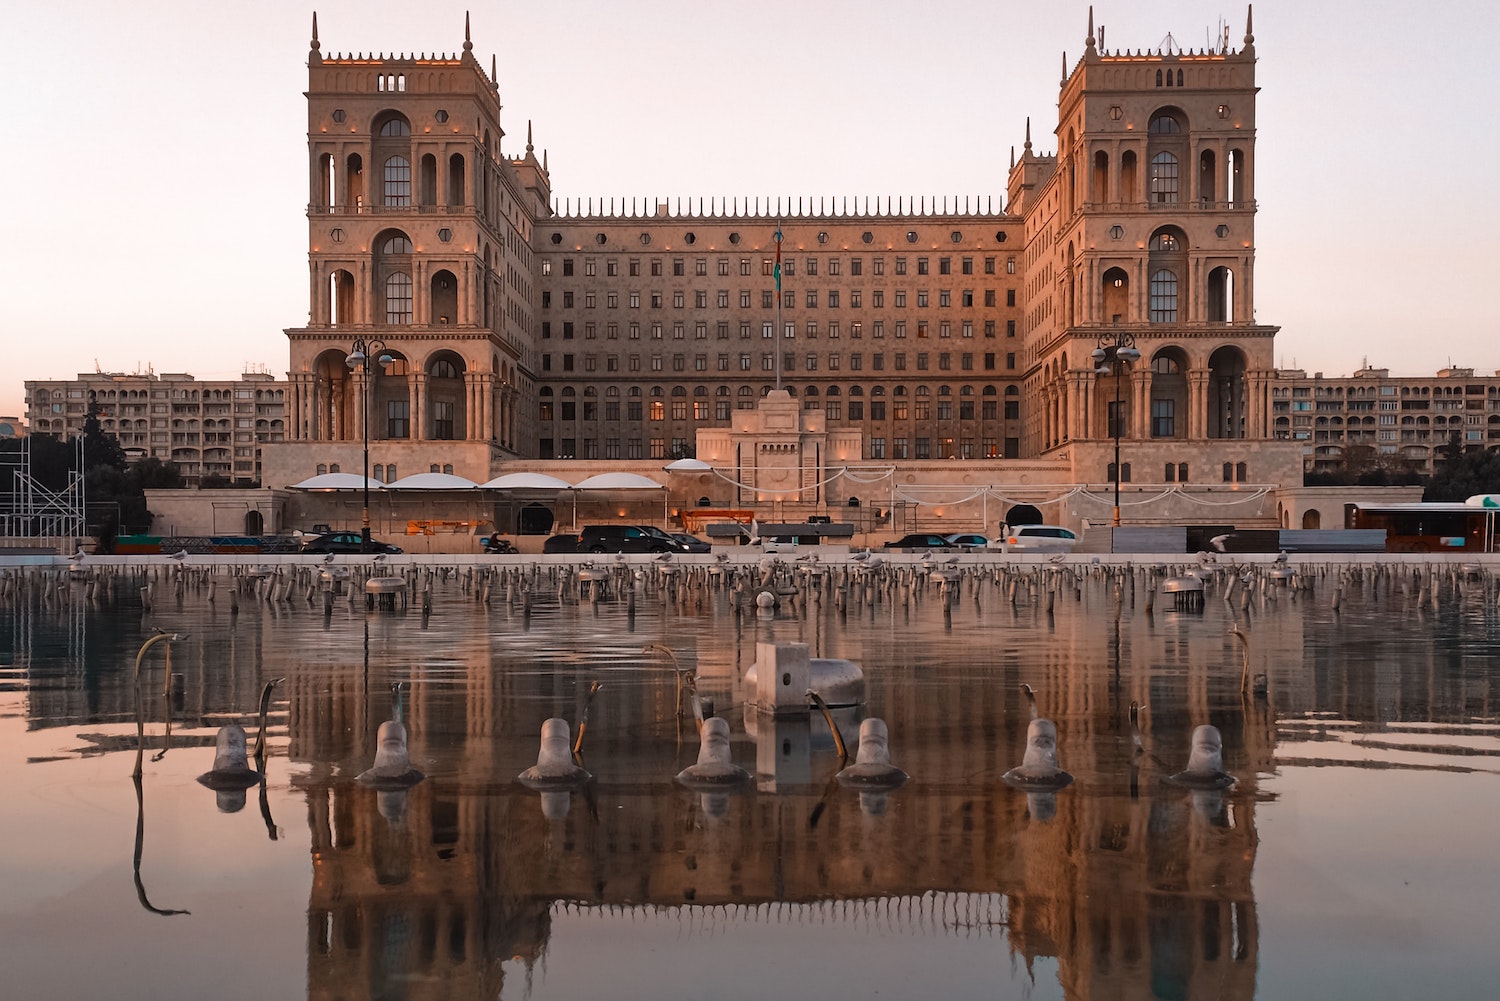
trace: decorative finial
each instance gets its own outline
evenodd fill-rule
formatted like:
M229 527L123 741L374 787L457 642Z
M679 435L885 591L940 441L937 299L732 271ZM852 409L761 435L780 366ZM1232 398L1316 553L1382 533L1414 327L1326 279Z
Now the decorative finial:
M1093 6L1090 4L1088 19L1088 33L1086 41L1086 49L1093 50L1096 46L1094 22L1094 15Z
M1247 4L1247 13L1246 32L1244 38L1244 44L1247 46L1252 46L1254 42L1253 29L1253 4Z
M318 51L320 48L318 29L317 15L315 10L312 15L312 36L310 46L312 51Z
M532 155L534 148L532 141L532 121L528 118L527 129L527 141L525 149L528 156Z
M1065 49L1062 54L1060 86L1064 86L1066 84L1068 76L1068 67Z
M470 14L466 10L465 17L465 37L463 45L463 49L465 53L471 52L473 47L471 39L470 24Z
M1025 129L1025 138L1023 148L1023 155L1029 155L1032 149L1031 130L1031 118L1027 115Z
M1015 147L1013 143L1010 148L1010 169L1013 170L1016 164Z
M496 93L498 94L498 83L497 60L496 54L492 53L491 82Z
M544 151L542 161L542 169L543 173L547 173L549 171L548 160L548 151L544 147Z

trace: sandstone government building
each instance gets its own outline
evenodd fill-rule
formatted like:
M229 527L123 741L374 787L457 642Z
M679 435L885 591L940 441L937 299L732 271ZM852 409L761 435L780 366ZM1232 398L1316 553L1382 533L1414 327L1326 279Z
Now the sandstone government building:
M360 472L367 440L373 477L384 483L431 471L483 482L513 471L545 472L571 482L601 471L639 472L666 488L650 507L663 521L688 508L755 510L764 521L829 514L864 531L993 527L1009 504L1031 502L1060 524L1108 523L1117 475L1126 519L1136 523L1338 524L1300 489L1304 469L1336 463L1356 445L1427 468L1451 431L1500 446L1500 379L1455 368L1425 379L1394 379L1378 368L1336 380L1273 368L1274 326L1255 313L1256 51L1249 16L1238 48L1226 33L1211 49L1106 50L1090 18L1081 58L1063 62L1056 124L1036 149L1029 120L1001 198L579 199L552 191L546 157L502 128L498 79L475 55L467 26L459 55L325 54L314 19L308 62L308 323L289 330L289 378L203 384L186 377L101 374L25 385L32 432L74 431L91 405L131 453L169 458L194 482L210 472L263 484L252 505L270 531L357 517L357 506L287 489L322 472ZM478 496L442 502L424 493L427 521L491 521L505 531L569 523L579 495ZM641 497L582 497L592 517L637 516ZM376 532L399 533L420 512L390 494ZM349 365L355 346L365 347L369 366ZM663 471L685 457L692 470Z

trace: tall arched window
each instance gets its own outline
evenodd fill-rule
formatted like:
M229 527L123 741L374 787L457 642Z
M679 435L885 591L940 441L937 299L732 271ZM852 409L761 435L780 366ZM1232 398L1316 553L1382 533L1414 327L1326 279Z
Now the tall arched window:
M1161 269L1152 273L1150 281L1150 323L1169 323L1176 322L1178 313L1178 282L1176 273L1166 269Z
M1179 164L1177 156L1172 152L1162 151L1153 155L1150 165L1148 200L1154 203L1176 203L1179 199Z
M404 272L398 272L389 276L386 281L386 324L410 324L412 320L412 278Z
M383 204L387 206L411 206L411 169L409 160L403 156L391 156L384 162L383 195Z

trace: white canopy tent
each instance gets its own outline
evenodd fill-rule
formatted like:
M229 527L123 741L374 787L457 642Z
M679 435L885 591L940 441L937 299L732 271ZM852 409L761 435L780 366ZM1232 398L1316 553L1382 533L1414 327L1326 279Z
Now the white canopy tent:
M572 484L559 478L540 473L530 472L516 472L499 476L479 485L479 489L507 491L559 491L573 489Z
M295 484L289 485L288 489L311 491L348 491L363 490L367 485L370 490L385 490L385 484L373 479L366 481L364 477L353 473L336 472L317 475Z
M472 490L479 485L468 478L452 474L433 472L424 472L403 477L386 485L387 490Z
M612 472L599 474L587 478L574 485L573 525L577 526L577 494L584 491L599 492L658 490L663 491L663 530L670 528L667 509L668 495L666 486L640 474L625 472Z

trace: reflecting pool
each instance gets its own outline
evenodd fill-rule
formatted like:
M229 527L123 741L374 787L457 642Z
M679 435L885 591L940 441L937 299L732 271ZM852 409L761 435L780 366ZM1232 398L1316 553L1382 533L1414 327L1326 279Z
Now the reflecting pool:
M611 565L609 586L592 595L565 568L512 564L509 577L443 567L384 609L341 594L326 603L313 569L121 567L100 581L83 571L12 570L0 597L0 787L5 790L0 939L8 996L284 998L905 998L936 990L951 998L1383 998L1488 996L1499 975L1500 867L1493 862L1500 795L1500 615L1493 575L1467 567L1306 566L1300 580L1212 568L1202 609L1176 610L1152 567L967 564L950 575L891 562L871 574L785 572L776 609L755 608L755 585L699 566ZM864 668L866 704L831 714L851 753L862 717L886 721L892 762L911 776L894 791L841 786L835 735L820 712L778 718L754 709L745 676L764 643L805 643L813 657L848 658ZM708 792L673 779L698 758L698 733L681 681L730 726L732 757L752 779ZM254 744L264 686L277 678L267 701L264 780L235 790L205 786L220 726L239 721ZM542 721L560 716L575 736L587 713L580 756L593 781L537 793L516 780L537 758ZM1018 790L1001 778L1022 761L1033 713L1056 722L1059 764L1074 780L1057 790ZM390 789L356 781L374 763L380 723L403 720L416 783ZM1200 723L1219 729L1230 789L1174 785ZM141 657L139 740L135 658L159 628L180 638L154 642Z

